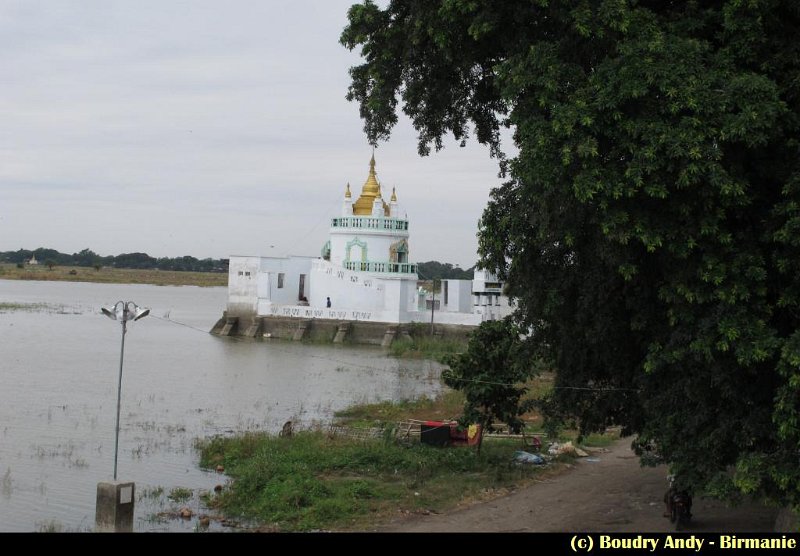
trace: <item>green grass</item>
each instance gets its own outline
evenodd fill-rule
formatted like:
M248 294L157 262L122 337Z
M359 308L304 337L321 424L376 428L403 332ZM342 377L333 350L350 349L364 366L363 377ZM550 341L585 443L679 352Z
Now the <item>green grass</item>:
M329 530L356 530L370 528L379 520L402 511L439 511L452 506L461 499L480 496L484 493L518 484L543 471L539 467L513 465L512 454L520 447L518 442L497 442L485 446L480 454L469 448L441 449L419 444L406 447L382 440L360 441L328 437L320 432L302 432L288 439L250 433L233 438L214 438L199 444L202 467L213 467L222 464L234 482L210 503L227 514L253 520L274 529L288 531Z
M375 403L354 405L334 413L337 423L353 426L373 426L411 419L424 420L435 420L458 419L463 413L463 408L465 400L464 395L458 391L448 389L434 399L422 398L417 400L393 402L387 401ZM553 389L553 373L543 373L529 381L529 396L541 397ZM535 411L522 416L524 420L536 427L541 427L541 418Z
M581 445L588 447L607 447L621 437L618 430L614 429L615 430L610 430L603 434L593 433L586 436L581 439ZM573 437L577 438L577 433L575 433Z
M183 502L190 499L193 495L193 491L191 489L180 487L175 488L171 489L167 497L171 500L178 503Z
M446 356L456 354L465 351L467 343L466 339L446 338L439 338L427 336L411 336L410 339L399 339L393 342L389 349L389 354L396 357L415 357L429 359L434 359L441 362Z
M213 468L221 464L233 480L219 496L208 495L205 503L227 515L248 519L261 524L265 530L304 531L320 529L361 530L373 528L383 520L399 512L444 511L462 500L498 496L508 488L523 485L536 475L557 472L562 466L518 466L513 463L513 452L523 448L521 439L496 439L484 443L480 454L469 448L440 449L418 444L404 447L386 439L366 441L328 437L320 432L302 432L289 439L251 433L231 438L218 437L197 442L202 467ZM460 392L448 390L434 399L356 405L335 414L335 423L353 427L391 426L407 419L440 420L458 418L462 413L464 398ZM539 395L552 389L552 375L545 374L530 381L531 390ZM579 445L597 447L610 445L619 435L589 435ZM562 430L558 440L578 440L576 431ZM535 427L541 422L536 414L525 416Z
M373 426L377 424L392 423L409 419L430 420L436 420L455 419L463 413L464 396L460 392L449 390L434 399L422 398L417 400L393 402L387 401L376 403L355 405L335 413L337 423L353 426Z

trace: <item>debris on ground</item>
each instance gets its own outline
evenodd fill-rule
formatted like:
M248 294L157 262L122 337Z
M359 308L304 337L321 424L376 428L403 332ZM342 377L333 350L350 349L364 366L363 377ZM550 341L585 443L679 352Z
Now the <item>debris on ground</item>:
M527 463L537 465L542 465L547 463L546 461L542 456L523 451L515 451L514 454L514 460L518 463Z
M562 444L552 443L547 450L550 455L572 455L578 457L587 457L589 454L585 451L573 445L572 441L568 441Z

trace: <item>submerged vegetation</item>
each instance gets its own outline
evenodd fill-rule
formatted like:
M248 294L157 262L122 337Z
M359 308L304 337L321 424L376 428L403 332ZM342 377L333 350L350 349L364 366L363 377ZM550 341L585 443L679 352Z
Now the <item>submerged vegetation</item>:
M36 303L0 302L0 314L14 312L42 312L64 314L80 314L79 310L75 308L71 308L61 304Z
M182 487L176 487L171 489L167 497L171 501L180 503L181 502L185 502L193 497L193 491L190 489Z

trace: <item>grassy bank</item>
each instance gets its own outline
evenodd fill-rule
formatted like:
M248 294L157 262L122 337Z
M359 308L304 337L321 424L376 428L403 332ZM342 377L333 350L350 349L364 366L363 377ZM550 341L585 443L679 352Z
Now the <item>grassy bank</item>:
M432 336L430 332L430 325L423 323L410 323L405 325L408 335L393 342L389 349L389 354L396 357L406 357L432 359L442 362L446 356L465 352L469 338L468 332L462 335Z
M558 473L571 456L561 456L547 467L514 464L514 452L523 448L521 439L495 439L485 442L480 453L470 448L437 448L413 442L409 445L397 442L391 432L379 439L361 440L330 436L321 431L307 431L287 438L251 433L231 438L218 437L198 443L202 466L213 469L221 465L232 480L220 494L206 500L211 507L227 516L251 520L265 530L298 531L317 530L371 530L392 517L409 513L426 513L446 511L465 501L497 497L542 475ZM353 428L382 427L389 432L394 423L410 419L441 420L456 418L461 414L464 400L460 392L448 391L436 399L358 405L336 413L335 423ZM605 446L618 436L609 434L587 438L584 445ZM544 376L531 385L538 393L552 387L552 376ZM575 431L562 431L558 440L575 439ZM539 420L536 414L525 416L536 428Z
M419 444L407 447L388 440L361 441L339 438L329 438L321 432L302 432L288 439L258 434L247 434L233 438L215 438L201 444L201 465L208 467L222 465L233 480L224 491L209 501L210 505L230 516L242 517L263 524L264 529L289 531L328 530L369 530L389 517L410 513L439 512L465 499L495 496L547 470L536 466L518 466L513 463L513 452L520 448L517 442L491 443L480 452L465 448L442 449Z
M227 285L227 273L214 273L129 269L121 269L104 267L97 270L91 267L56 266L51 270L44 265L18 267L13 264L0 264L0 279L87 282L165 285L189 285L206 287Z
M448 390L435 399L423 398L417 400L393 402L387 401L376 403L355 405L335 413L336 423L356 427L372 427L411 419L424 420L447 420L456 418L462 414L464 397L461 392Z
M396 357L406 357L430 359L442 362L446 356L459 353L465 351L467 344L467 339L449 338L441 338L426 336L413 336L409 339L399 339L393 342L389 349L389 354Z
M458 391L448 389L434 399L425 398L392 402L388 401L376 403L354 405L335 413L336 422L350 426L380 426L410 419L423 420L441 420L456 419L463 414L464 395ZM552 390L554 378L553 373L545 372L535 377L528 382L529 396L540 398ZM534 411L522 416L525 421L535 427L540 425L542 420L540 415Z

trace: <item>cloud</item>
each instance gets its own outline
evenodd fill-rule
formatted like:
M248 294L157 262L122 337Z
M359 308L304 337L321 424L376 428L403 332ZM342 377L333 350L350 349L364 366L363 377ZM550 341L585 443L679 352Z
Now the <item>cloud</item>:
M38 2L7 2L0 17L0 75L6 76L0 102L4 125L0 131L0 250L46 246L72 252L88 246L99 252L145 251L156 256L191 254L198 257L262 253L267 244L300 254L316 254L327 236L327 219L338 214L345 183L350 182L356 194L366 177L371 150L365 142L357 107L344 99L349 80L347 71L359 58L337 44L350 1L126 1ZM491 187L498 184L496 164L478 144L462 150L453 144L426 159L417 157L415 132L404 118L391 140L377 150L378 175L385 187L397 186L398 196L411 221L413 251L417 260L439 259L470 266L476 259L475 227Z

